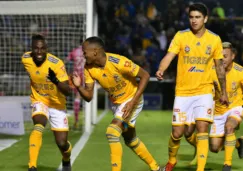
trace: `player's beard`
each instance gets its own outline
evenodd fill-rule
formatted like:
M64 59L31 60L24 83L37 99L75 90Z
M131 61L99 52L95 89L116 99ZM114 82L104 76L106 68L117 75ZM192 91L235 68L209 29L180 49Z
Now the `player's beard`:
M47 53L43 54L41 59L38 59L35 54L35 58L33 55L33 60L34 62L38 67L42 65L46 59L46 54Z

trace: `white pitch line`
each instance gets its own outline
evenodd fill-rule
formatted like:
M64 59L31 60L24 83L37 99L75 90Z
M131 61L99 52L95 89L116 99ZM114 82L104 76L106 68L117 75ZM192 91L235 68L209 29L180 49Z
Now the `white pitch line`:
M94 126L92 126L90 132L87 132L83 133L83 134L75 145L72 150L71 159L71 164L72 166L74 162L84 147L93 131ZM106 114L107 114L109 110L104 110L106 111L103 111L101 115L98 117L97 122L98 123L105 115ZM62 169L62 163L61 163L58 168L57 171L61 171Z

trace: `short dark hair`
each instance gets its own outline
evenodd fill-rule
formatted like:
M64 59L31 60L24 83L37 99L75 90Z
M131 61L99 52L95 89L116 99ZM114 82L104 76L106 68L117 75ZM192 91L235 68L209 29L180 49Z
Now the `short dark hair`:
M202 3L194 3L190 5L189 8L189 13L192 11L198 11L203 14L204 18L206 16L208 16L208 9L206 5Z
M45 37L42 35L40 34L36 34L32 36L32 42L33 42L37 40L41 40L46 41Z
M93 44L97 44L103 48L104 49L105 49L105 45L104 41L100 38L95 36L91 37L90 37L85 40L85 41L90 43Z

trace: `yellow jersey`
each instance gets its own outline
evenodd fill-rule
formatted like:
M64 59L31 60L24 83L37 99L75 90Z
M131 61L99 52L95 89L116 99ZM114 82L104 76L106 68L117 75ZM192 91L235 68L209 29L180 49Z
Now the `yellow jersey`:
M31 93L30 97L32 103L37 102L41 102L48 106L48 107L57 109L62 110L66 109L66 99L65 95L61 93L58 89L56 85L55 85L48 79L47 78L49 67L56 73L56 75L60 82L67 81L68 81L68 76L66 72L65 66L62 60L61 60L55 56L49 53L47 53L47 55L46 59L43 64L39 67L35 64L31 56L31 52L26 52L22 57L22 62L30 78L31 86Z
M242 93L243 93L242 89L243 83L243 67L235 63L233 63L232 69L227 73L226 74L226 91L228 96L229 102L229 106L227 107L226 105L222 105L219 100L220 100L220 87L216 74L216 72L214 72L213 79L214 77L215 95L215 115L222 115L229 110L235 107L243 105L243 99Z
M178 55L177 73L176 84L176 96L192 96L204 94L212 93L212 89L213 87L212 82L211 71L213 64L213 59L222 59L223 57L222 48L222 44L219 36L208 30L206 30L202 37L198 38L192 33L190 29L187 29L182 31L177 32L172 41L168 50L168 51Z
M139 69L139 66L134 63L130 60L123 56L117 55L119 54L106 53L106 63L104 67L103 68L95 66L96 65L86 65L85 68L85 83L92 83L96 80L109 94L110 99L113 103L118 104L120 104L133 97L135 94L137 90L137 86L136 77L138 73Z

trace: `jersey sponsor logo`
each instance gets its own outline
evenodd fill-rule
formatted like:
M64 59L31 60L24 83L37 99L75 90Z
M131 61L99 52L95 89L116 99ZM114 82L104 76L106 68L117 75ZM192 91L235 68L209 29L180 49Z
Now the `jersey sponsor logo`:
M187 64L208 64L208 63L210 59L211 58L205 57L196 57L188 56L184 56L184 63Z
M198 43L195 45L200 46L200 42L196 42Z
M33 86L36 91L43 90L54 90L54 85L52 84L46 84L38 83L40 84L34 83Z
M190 47L187 45L186 44L184 51L185 49L185 53L189 53L190 51Z
M118 91L125 87L127 85L125 81L123 81L121 82L115 86L113 87L106 88L105 90L110 93L113 93Z
M212 50L212 46L210 45L209 44L206 48L206 52L204 52L208 55L210 55Z
M174 108L174 112L180 112L180 109L176 108Z
M121 93L115 96L112 94L110 96L111 98L116 99L123 96L125 93L124 91L123 93Z
M59 60L51 56L49 56L48 59L48 61L53 62L51 63L57 64Z
M192 66L188 71L189 72L204 72L204 70L198 69L197 70L196 66Z
M135 65L134 63L131 71L131 73L135 72L135 71L137 67L136 63Z
M207 114L211 115L212 111L212 109L208 109L207 112Z
M110 56L109 55L108 61L118 64L120 61L120 59Z

